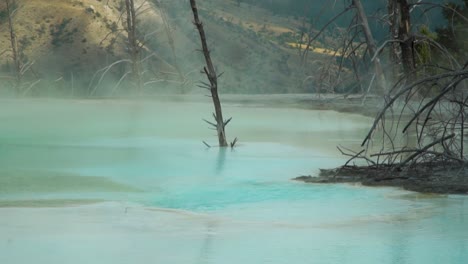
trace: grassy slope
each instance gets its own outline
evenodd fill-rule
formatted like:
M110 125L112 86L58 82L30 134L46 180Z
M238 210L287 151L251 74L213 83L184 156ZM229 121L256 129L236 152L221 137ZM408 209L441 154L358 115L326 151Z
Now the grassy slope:
M114 61L127 57L125 50L125 38L119 8L120 0L110 0L107 7L105 1L91 0L18 0L19 8L15 14L14 21L19 43L28 61L35 61L34 69L35 78L69 79L71 73L84 79L83 85L92 77L92 73ZM245 5L237 6L235 1L226 0L220 1L203 1L199 3L213 53L213 57L220 73L225 72L221 81L221 89L228 92L303 92L305 88L300 86L300 79L304 70L299 65L297 51L279 40L280 34L297 32L300 22L290 18L276 16L261 8ZM190 10L184 1L170 1L165 4L169 10L175 5L180 4L176 12L168 17L171 28L171 34L174 39L178 63L192 90L196 81L204 77L198 73L204 63L199 52L194 52L200 44L191 22ZM157 54L151 61L152 68L150 72L159 78L169 78L175 72L174 61L166 34L163 29L158 8L150 7L142 17L143 32L156 31L155 40L147 43L147 52L153 51ZM8 26L3 22L0 26L0 51L9 50ZM9 54L5 53L0 59L0 64L5 64L9 59ZM306 74L314 74L314 69L305 69ZM121 69L113 73L117 76L123 73ZM317 59L327 59L327 57L317 55ZM112 28L117 29L114 33L109 34ZM95 11L89 11L92 5Z
M18 1L19 7L14 17L15 30L20 46L29 60L39 60L44 57L59 55L65 50L67 54L66 60L72 62L84 55L85 51L89 51L89 56L84 56L83 60L89 61L99 53L98 50L99 38L105 34L105 26L103 21L96 17L94 13L85 11L92 1L72 1L46 0L26 1ZM1 26L1 34L0 49L5 49L9 48L8 30L5 24ZM110 11L108 17L116 17ZM68 23L63 23L68 19L72 20ZM65 25L63 29L60 29L61 25ZM97 11L104 11L97 8ZM7 59L4 56L2 60Z

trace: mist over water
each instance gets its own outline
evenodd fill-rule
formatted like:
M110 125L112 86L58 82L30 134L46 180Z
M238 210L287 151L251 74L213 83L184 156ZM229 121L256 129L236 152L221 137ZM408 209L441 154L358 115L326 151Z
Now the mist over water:
M371 188L348 184L320 185L291 181L296 176L318 174L320 168L332 168L344 164L349 157L339 154L337 144L357 150L374 119L357 115L300 109L312 101L315 105L339 102L333 107L354 111L356 106L371 105L369 112L380 105L379 69L373 77L372 63L381 61L385 72L399 78L404 76L405 63L391 62L384 49L380 58L358 42L371 38L359 34L360 22L350 1L286 0L204 0L197 3L212 59L223 104L224 118L234 117L226 129L228 141L239 140L235 148L218 148L216 134L203 119L212 120L212 102L196 86L207 82L203 67L205 63L189 0L82 1L36 0L31 1L0 1L0 90L0 264L38 264L219 263L348 263L352 264L397 263L468 263L468 199L464 196L420 194L393 188ZM463 44L463 33L453 15L420 1L410 1L412 32L428 39L414 42L413 66L452 63L445 52L433 55L428 43L444 39L451 44ZM393 19L401 10L388 8L389 1L362 1L377 47L385 42L407 44L401 26L397 35L389 26L399 24ZM387 135L389 130L377 128L369 148L379 148L386 144L396 147L416 147L413 131L385 143L379 134ZM458 35L460 43L440 34L440 28ZM329 19L349 8L349 12L329 23ZM447 1L429 1L436 6Z
M468 258L467 202L465 197L420 195L392 188L368 188L350 185L312 185L289 181L292 177L308 174L316 175L319 168L328 168L340 165L346 160L334 149L337 144L357 146L372 121L368 118L329 111L312 111L286 108L257 107L238 104L224 104L225 116L234 118L227 129L228 139L239 138L239 145L234 149L206 148L201 140L216 145L216 136L201 119L209 117L212 110L209 102L181 96L176 102L109 100L81 101L59 100L4 100L0 107L0 120L3 125L0 134L0 202L5 208L0 209L0 263L9 263L305 263L465 263ZM36 207L38 202L43 208L8 208L16 205ZM70 206L86 202L107 201L91 205Z

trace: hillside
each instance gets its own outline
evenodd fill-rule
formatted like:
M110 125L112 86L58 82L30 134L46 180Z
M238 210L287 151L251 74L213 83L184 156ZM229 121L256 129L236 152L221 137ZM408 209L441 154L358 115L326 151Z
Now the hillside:
M128 58L125 25L124 2L120 0L34 0L17 0L13 22L23 63L33 63L25 78L31 83L40 79L39 85L27 91L33 95L42 93L40 89L67 94L73 93L79 95L99 94L106 95L124 92L125 88L117 87L128 68L125 63L118 63L103 74L105 67L117 61ZM236 0L212 1L200 1L201 17L205 24L214 61L219 73L224 72L220 82L220 92L277 93L310 91L312 85L302 82L303 76L315 74L318 66L335 59L329 55L315 54L316 66L301 67L297 50L286 43L294 41L302 22L286 16L277 16L263 8L246 4L238 5ZM138 0L137 5L144 4L138 16L138 28L145 66L145 93L164 92L199 92L196 83L205 77L200 73L204 62L201 54L196 51L200 45L197 33L192 24L191 11L187 2L182 0L154 2ZM0 51L4 51L0 60L6 87L11 79L12 65L8 22L5 15L5 3L0 4L1 13L0 37Z

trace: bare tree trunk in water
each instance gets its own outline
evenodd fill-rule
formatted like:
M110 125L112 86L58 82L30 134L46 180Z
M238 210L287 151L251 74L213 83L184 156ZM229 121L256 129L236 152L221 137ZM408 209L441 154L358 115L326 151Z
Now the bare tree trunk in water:
M12 18L12 12L11 7L10 0L5 0L6 4L6 8L8 19L10 35L11 48L12 52L12 58L15 65L16 81L15 85L15 89L18 95L21 93L20 88L21 90L21 86L22 76L21 69L22 67L20 58L18 53L18 49L16 35L14 29Z
M198 11L195 0L190 0L192 10L194 17L194 23L196 26L200 36L202 46L202 50L205 58L206 64L204 71L210 83L209 90L210 90L215 110L214 117L217 124L209 123L213 125L216 129L220 147L227 147L228 145L226 140L225 131L225 127L231 119L229 119L226 121L223 120L222 111L220 100L218 94L218 90L217 75L211 59L209 50L207 45L205 32L202 23L199 18Z
M142 90L141 67L140 48L137 37L136 28L137 18L136 16L134 0L125 0L126 7L127 23L128 48L130 54L130 58L132 66L132 75L133 79L137 82L137 87L139 94Z
M367 18L364 9L360 0L352 0L353 4L357 10L357 14L363 30L365 36L368 49L370 54L372 58L374 58L373 62L376 78L378 82L379 88L378 92L382 93L386 93L388 91L385 77L380 60L376 53L377 51L376 44L369 26Z

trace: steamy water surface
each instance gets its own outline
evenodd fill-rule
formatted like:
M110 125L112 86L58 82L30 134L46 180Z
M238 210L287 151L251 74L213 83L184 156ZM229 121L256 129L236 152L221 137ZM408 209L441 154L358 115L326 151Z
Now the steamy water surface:
M211 105L204 102L159 102L34 100L30 101L3 101L0 107L0 206L0 263L176 263L452 263L468 263L468 201L465 197L423 195L390 188L368 188L352 185L314 185L289 181L295 176L318 173L318 169L338 166L346 160L335 149L335 145L357 146L372 120L364 117L327 111L312 111L296 109L225 105L225 116L234 118L226 130L229 138L239 137L239 146L234 149L205 148L202 140L216 146L215 133L200 119L210 117Z

